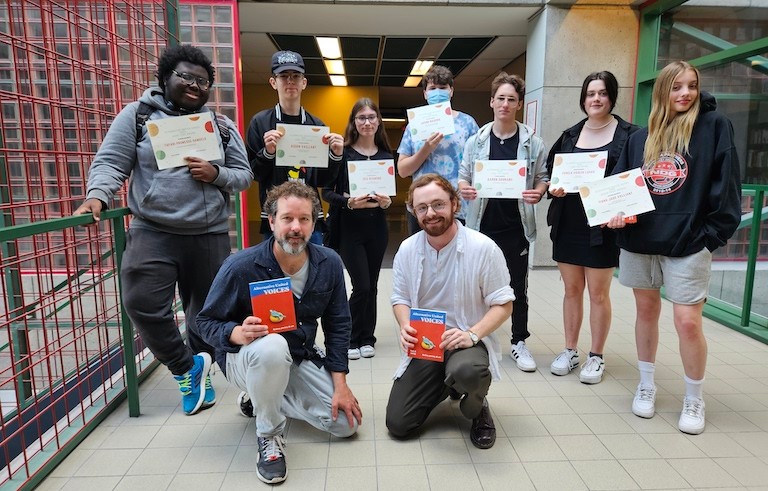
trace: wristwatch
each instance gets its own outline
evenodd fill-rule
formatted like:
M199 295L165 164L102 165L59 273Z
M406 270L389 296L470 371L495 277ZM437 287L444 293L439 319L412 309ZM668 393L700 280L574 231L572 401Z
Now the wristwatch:
M467 331L471 340L473 344L473 346L475 346L479 343L480 339L475 333L470 330L468 331Z

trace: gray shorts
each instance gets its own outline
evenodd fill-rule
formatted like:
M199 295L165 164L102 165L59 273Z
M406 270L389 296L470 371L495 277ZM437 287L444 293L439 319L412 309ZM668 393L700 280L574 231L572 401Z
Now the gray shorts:
M705 248L698 252L684 257L673 257L633 253L622 249L620 253L619 264L619 280L622 285L632 288L641 289L658 289L662 286L666 286L666 297L674 303L684 305L695 305L706 300L708 293L711 270L711 252Z

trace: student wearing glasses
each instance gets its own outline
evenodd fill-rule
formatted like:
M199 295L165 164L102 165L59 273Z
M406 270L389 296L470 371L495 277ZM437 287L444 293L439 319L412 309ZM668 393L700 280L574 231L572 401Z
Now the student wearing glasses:
M322 121L305 110L301 103L301 94L307 86L307 80L304 76L305 66L301 55L292 51L278 51L272 55L271 65L273 75L268 81L278 96L278 102L273 108L265 109L252 117L246 136L248 155L253 173L259 184L259 192L261 208L261 224L260 231L266 241L272 234L264 206L268 190L286 181L298 181L315 188L323 184L319 169L300 166L290 167L276 167L275 158L277 143L283 135L276 129L277 123L325 126ZM329 168L334 168L343 158L344 139L340 134L330 133L325 137L329 143ZM323 217L321 214L316 222L316 227L311 240L315 244L322 245Z
M511 356L520 370L530 372L536 371L536 362L524 342L530 335L528 328L528 311L527 282L529 262L529 247L536 237L535 205L539 202L547 189L549 181L546 168L546 153L544 144L541 138L533 134L533 129L517 121L516 114L522 107L525 94L525 81L518 76L502 72L492 81L490 105L494 114L494 120L485 125L467 141L459 173L459 188L462 198L468 200L466 225L491 237L503 251L511 277L511 284L516 296L512 318ZM476 160L511 160L524 161L527 169L526 186L520 199L478 198L476 189L473 185L472 169Z
M229 222L229 195L247 189L253 180L244 144L233 122L221 114L215 116L214 131L219 138L222 157L211 162L195 156L185 157L186 166L160 169L147 130L151 122L188 114L213 114L206 106L215 73L210 61L200 49L187 45L167 48L158 61L157 77L158 86L147 89L138 101L127 105L114 119L89 169L86 200L73 214L92 213L96 222L128 179L128 205L133 215L121 266L121 293L124 308L146 345L175 377L181 390L183 411L189 416L215 403L215 394L208 375L214 350L202 339L196 324L196 317L204 303L211 284L221 264L230 255ZM187 346L182 339L171 307L177 287L185 313ZM138 117L143 106L149 109L142 125Z
M501 346L494 333L511 314L514 297L503 254L492 240L482 234L463 226L456 218L461 205L458 193L450 182L437 174L426 174L413 181L408 192L407 206L417 219L422 230L403 241L395 257L393 268L393 290L391 298L395 317L400 329L401 363L396 373L386 410L386 426L395 438L406 438L414 435L435 407L448 397L460 400L459 409L464 417L471 420L470 441L476 448L487 449L495 444L496 432L486 396L492 380L500 379ZM410 308L446 311L446 329L438 342L444 353L444 362L409 358L405 353L419 341L416 330L410 326Z
M377 105L370 98L362 98L355 103L350 114L345 134L344 160L331 177L322 192L323 199L329 203L330 228L327 232L327 245L339 251L352 283L352 291L349 302L352 319L352 331L348 353L348 359L370 358L375 355L375 341L377 286L380 271L388 240L388 231L385 211L393 202L388 195L378 193L361 195L350 192L349 176L347 162L352 161L392 159L392 153Z

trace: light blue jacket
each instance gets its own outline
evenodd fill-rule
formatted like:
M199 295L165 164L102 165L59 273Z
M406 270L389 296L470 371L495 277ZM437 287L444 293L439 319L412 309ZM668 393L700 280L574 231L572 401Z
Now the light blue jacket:
M526 188L531 189L540 183L549 181L546 166L547 153L542 139L532 133L532 129L527 125L517 122L519 137L519 145L517 151L517 160L525 160L527 169L527 181ZM489 122L481 128L478 133L469 138L466 143L459 171L459 182L464 181L472 186L473 180L472 170L476 160L489 160L490 148L490 136L493 122ZM532 243L536 238L535 204L525 204L522 200L517 201L526 239ZM482 219L488 199L481 198L470 201L464 201L467 207L466 214L466 226L474 230L479 230Z

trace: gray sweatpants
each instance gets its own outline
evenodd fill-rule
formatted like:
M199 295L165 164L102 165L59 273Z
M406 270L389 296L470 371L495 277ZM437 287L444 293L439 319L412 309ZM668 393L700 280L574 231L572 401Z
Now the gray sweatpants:
M331 411L334 388L330 372L310 361L306 360L294 364L285 338L279 334L269 334L242 347L238 353L227 353L226 372L228 381L247 392L252 402L256 419L256 430L259 437L275 436L283 433L287 417L304 421L321 430L342 438L349 437L357 431L357 422L350 428L346 414L340 410L335 422L332 418Z

